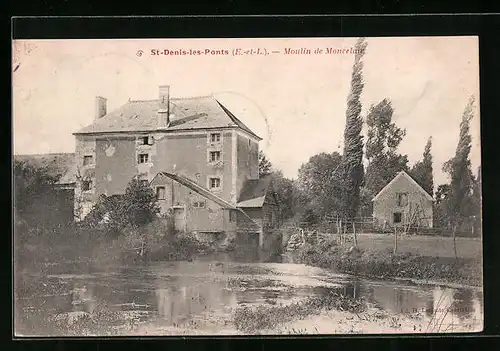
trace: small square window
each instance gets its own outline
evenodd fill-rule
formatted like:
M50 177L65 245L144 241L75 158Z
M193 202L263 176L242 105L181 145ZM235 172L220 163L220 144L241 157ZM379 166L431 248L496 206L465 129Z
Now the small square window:
M90 180L83 180L82 183L82 187L81 185L82 191L90 191L92 186L92 181Z
M149 159L149 155L147 154L139 154L138 157L138 162L139 164L143 163L147 163Z
M221 152L219 151L211 151L210 154L210 162L215 162L220 160L221 156Z
M196 201L193 203L193 207L196 208L204 208L205 206L205 201Z
M164 200L165 198L165 187L161 186L163 187L157 187L156 190L156 196L157 200Z
M393 222L396 223L401 223L402 219L402 213L400 212L397 212L393 213Z
M147 145L151 144L149 142L149 137L147 136L143 137L141 137L141 141L142 145Z
M83 158L83 164L84 166L91 165L93 160L93 156L89 155L85 155Z
M209 183L211 189L215 189L220 188L220 178L210 178Z
M211 143L220 142L220 133L212 133L210 136L210 141L213 142Z
M141 179L140 181L141 185L147 187L149 185L149 181L146 179Z

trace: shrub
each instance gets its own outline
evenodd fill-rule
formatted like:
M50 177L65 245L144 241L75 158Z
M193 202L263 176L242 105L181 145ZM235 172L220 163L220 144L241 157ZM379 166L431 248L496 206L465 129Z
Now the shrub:
M279 324L306 317L312 314L318 313L322 309L332 309L360 313L366 310L366 302L362 299L357 299L346 296L333 291L329 291L321 296L311 297L299 302L284 306L270 306L261 305L256 308L243 307L236 310L234 317L234 322L237 329L250 333L272 328Z

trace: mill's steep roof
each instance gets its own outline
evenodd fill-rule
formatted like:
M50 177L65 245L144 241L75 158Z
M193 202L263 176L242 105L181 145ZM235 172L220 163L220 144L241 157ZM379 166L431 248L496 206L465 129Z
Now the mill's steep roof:
M169 131L237 127L243 130L259 139L262 139L254 133L242 122L237 118L225 107L212 96L201 96L203 97L181 98L174 98L170 99L170 124L160 129ZM132 100L102 117L96 120L91 124L81 129L73 134L84 134L118 132L134 132L138 131L145 132L158 130L158 117L157 113L159 104L159 100Z

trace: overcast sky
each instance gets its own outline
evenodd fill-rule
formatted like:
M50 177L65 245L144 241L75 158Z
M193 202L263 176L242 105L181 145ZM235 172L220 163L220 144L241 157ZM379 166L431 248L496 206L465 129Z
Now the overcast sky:
M340 151L345 122L345 114L354 54L285 55L284 49L319 48L350 49L357 40L352 38L301 38L297 39L215 39L18 41L14 43L13 65L18 67L13 74L14 88L14 154L74 152L74 137L71 133L92 122L94 115L94 96L99 95L108 98L108 111L118 107L130 99L155 99L158 95L158 85L170 84L172 98L213 94L237 116L264 139L260 145L274 165L290 177L296 177L298 168L315 153ZM399 127L407 128L407 134L400 146L400 151L407 154L411 164L420 159L428 137L433 136L434 177L436 185L447 181L441 170L443 162L454 156L462 113L470 95L474 95L479 103L479 62L477 37L421 37L417 38L368 38L363 73L365 84L362 96L363 117L371 104L387 98L392 100L395 111L393 119ZM150 49L198 49L231 50L236 48L277 50L281 52L265 56L247 55L151 56ZM474 174L480 162L479 108L478 104L471 126L473 144L471 158Z

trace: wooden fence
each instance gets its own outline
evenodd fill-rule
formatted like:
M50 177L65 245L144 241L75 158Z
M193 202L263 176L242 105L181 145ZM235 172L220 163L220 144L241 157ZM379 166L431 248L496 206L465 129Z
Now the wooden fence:
M408 225L401 227L396 227L386 224L385 227L378 226L373 217L356 217L352 220L343 222L336 216L326 216L317 223L312 224L307 222L286 223L283 227L292 227L301 228L307 231L316 231L324 233L334 234L347 233L351 234L358 233L368 233L393 234L395 230L409 235L448 236L452 236L452 229L443 227L426 228L416 225ZM481 237L481 226L471 219L470 223L465 223L456 231L456 236L461 237Z

